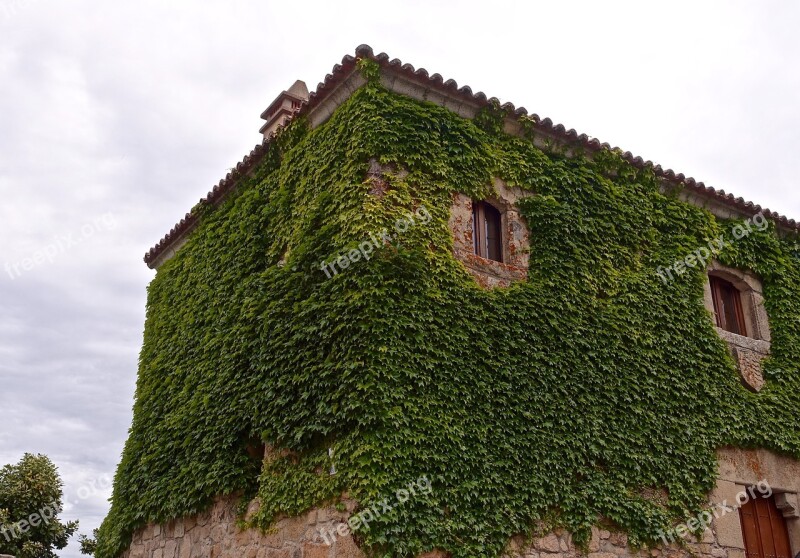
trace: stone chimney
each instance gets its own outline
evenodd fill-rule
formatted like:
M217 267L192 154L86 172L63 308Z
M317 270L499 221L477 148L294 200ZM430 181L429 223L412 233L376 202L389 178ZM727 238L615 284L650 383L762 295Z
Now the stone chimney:
M267 122L258 130L267 138L276 131L279 127L287 124L295 110L299 109L303 102L307 101L309 97L309 93L305 82L298 80L287 90L282 92L269 106L260 116Z

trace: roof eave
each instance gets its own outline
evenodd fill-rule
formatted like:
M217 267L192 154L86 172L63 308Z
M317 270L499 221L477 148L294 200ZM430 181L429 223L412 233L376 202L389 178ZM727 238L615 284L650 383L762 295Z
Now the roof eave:
M376 55L368 45L360 45L355 52L355 57L348 55L343 57L341 64L336 64L326 78L292 116L306 116L312 129L319 126L357 89L366 82L356 67L357 59L368 58L382 66L381 83L392 91L420 100L437 103L465 118L473 118L481 108L497 106L500 100L488 97L483 92L473 93L469 86L459 87L453 79L445 80L437 73L431 75L423 68L417 69L383 53ZM732 215L751 216L760 212L775 221L779 228L787 232L799 232L800 226L796 221L720 190L708 187L692 178L660 166L586 135L552 122L549 118L541 119L537 114L529 114L525 108L506 103L499 106L507 113L505 128L510 133L521 133L520 118L526 117L538 134L558 142L570 150L586 152L590 154L606 149L619 151L624 159L636 168L652 168L656 176L672 184L673 188L684 189L708 202L700 205L711 210L722 207L727 208ZM250 172L268 150L274 134L252 150L201 202L217 205L234 186L240 177ZM183 239L196 226L198 218L188 213L161 241L148 251L144 258L149 268L157 268L164 259L159 256Z

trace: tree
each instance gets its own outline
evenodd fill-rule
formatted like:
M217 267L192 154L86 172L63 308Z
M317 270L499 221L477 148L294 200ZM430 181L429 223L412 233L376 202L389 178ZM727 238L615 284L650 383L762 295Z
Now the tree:
M79 537L80 549L82 554L89 555L94 555L97 547L97 543L98 529L94 528L92 534L92 538L82 534Z
M55 466L47 456L26 453L16 465L7 465L0 469L0 554L10 554L20 558L58 558L52 549L63 549L67 544L69 539L79 526L77 521L62 523L57 516L62 510L62 482Z

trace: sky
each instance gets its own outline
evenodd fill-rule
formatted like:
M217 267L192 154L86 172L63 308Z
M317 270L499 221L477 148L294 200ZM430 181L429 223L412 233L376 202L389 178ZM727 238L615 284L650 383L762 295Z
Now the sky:
M789 1L716 2L476 1L314 1L294 2L139 0L0 0L0 464L17 462L24 452L47 454L57 465L64 482L65 519L81 519L81 532L90 533L107 512L110 483L130 425L148 282L155 276L141 257L259 141L260 114L275 96L301 78L312 91L337 62L363 42L407 62L597 138L793 218L800 218L800 195L793 166L800 143L800 35L796 34L800 4ZM77 544L71 544L60 557L77 558Z

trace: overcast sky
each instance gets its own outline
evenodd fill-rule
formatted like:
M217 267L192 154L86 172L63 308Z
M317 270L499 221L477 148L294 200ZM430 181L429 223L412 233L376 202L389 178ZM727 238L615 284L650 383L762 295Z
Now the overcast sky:
M146 286L153 276L141 256L259 141L260 113L278 93L300 78L313 90L335 63L361 43L516 105L795 218L800 218L800 199L794 166L800 146L800 38L800 5L792 2L512 2L496 1L314 2L225 2L33 0L0 0L0 267L0 464L17 461L25 451L45 453L55 461L65 482L66 518L80 518L83 533L98 525L107 510L108 487L129 426L144 314ZM75 543L61 557L79 557Z

